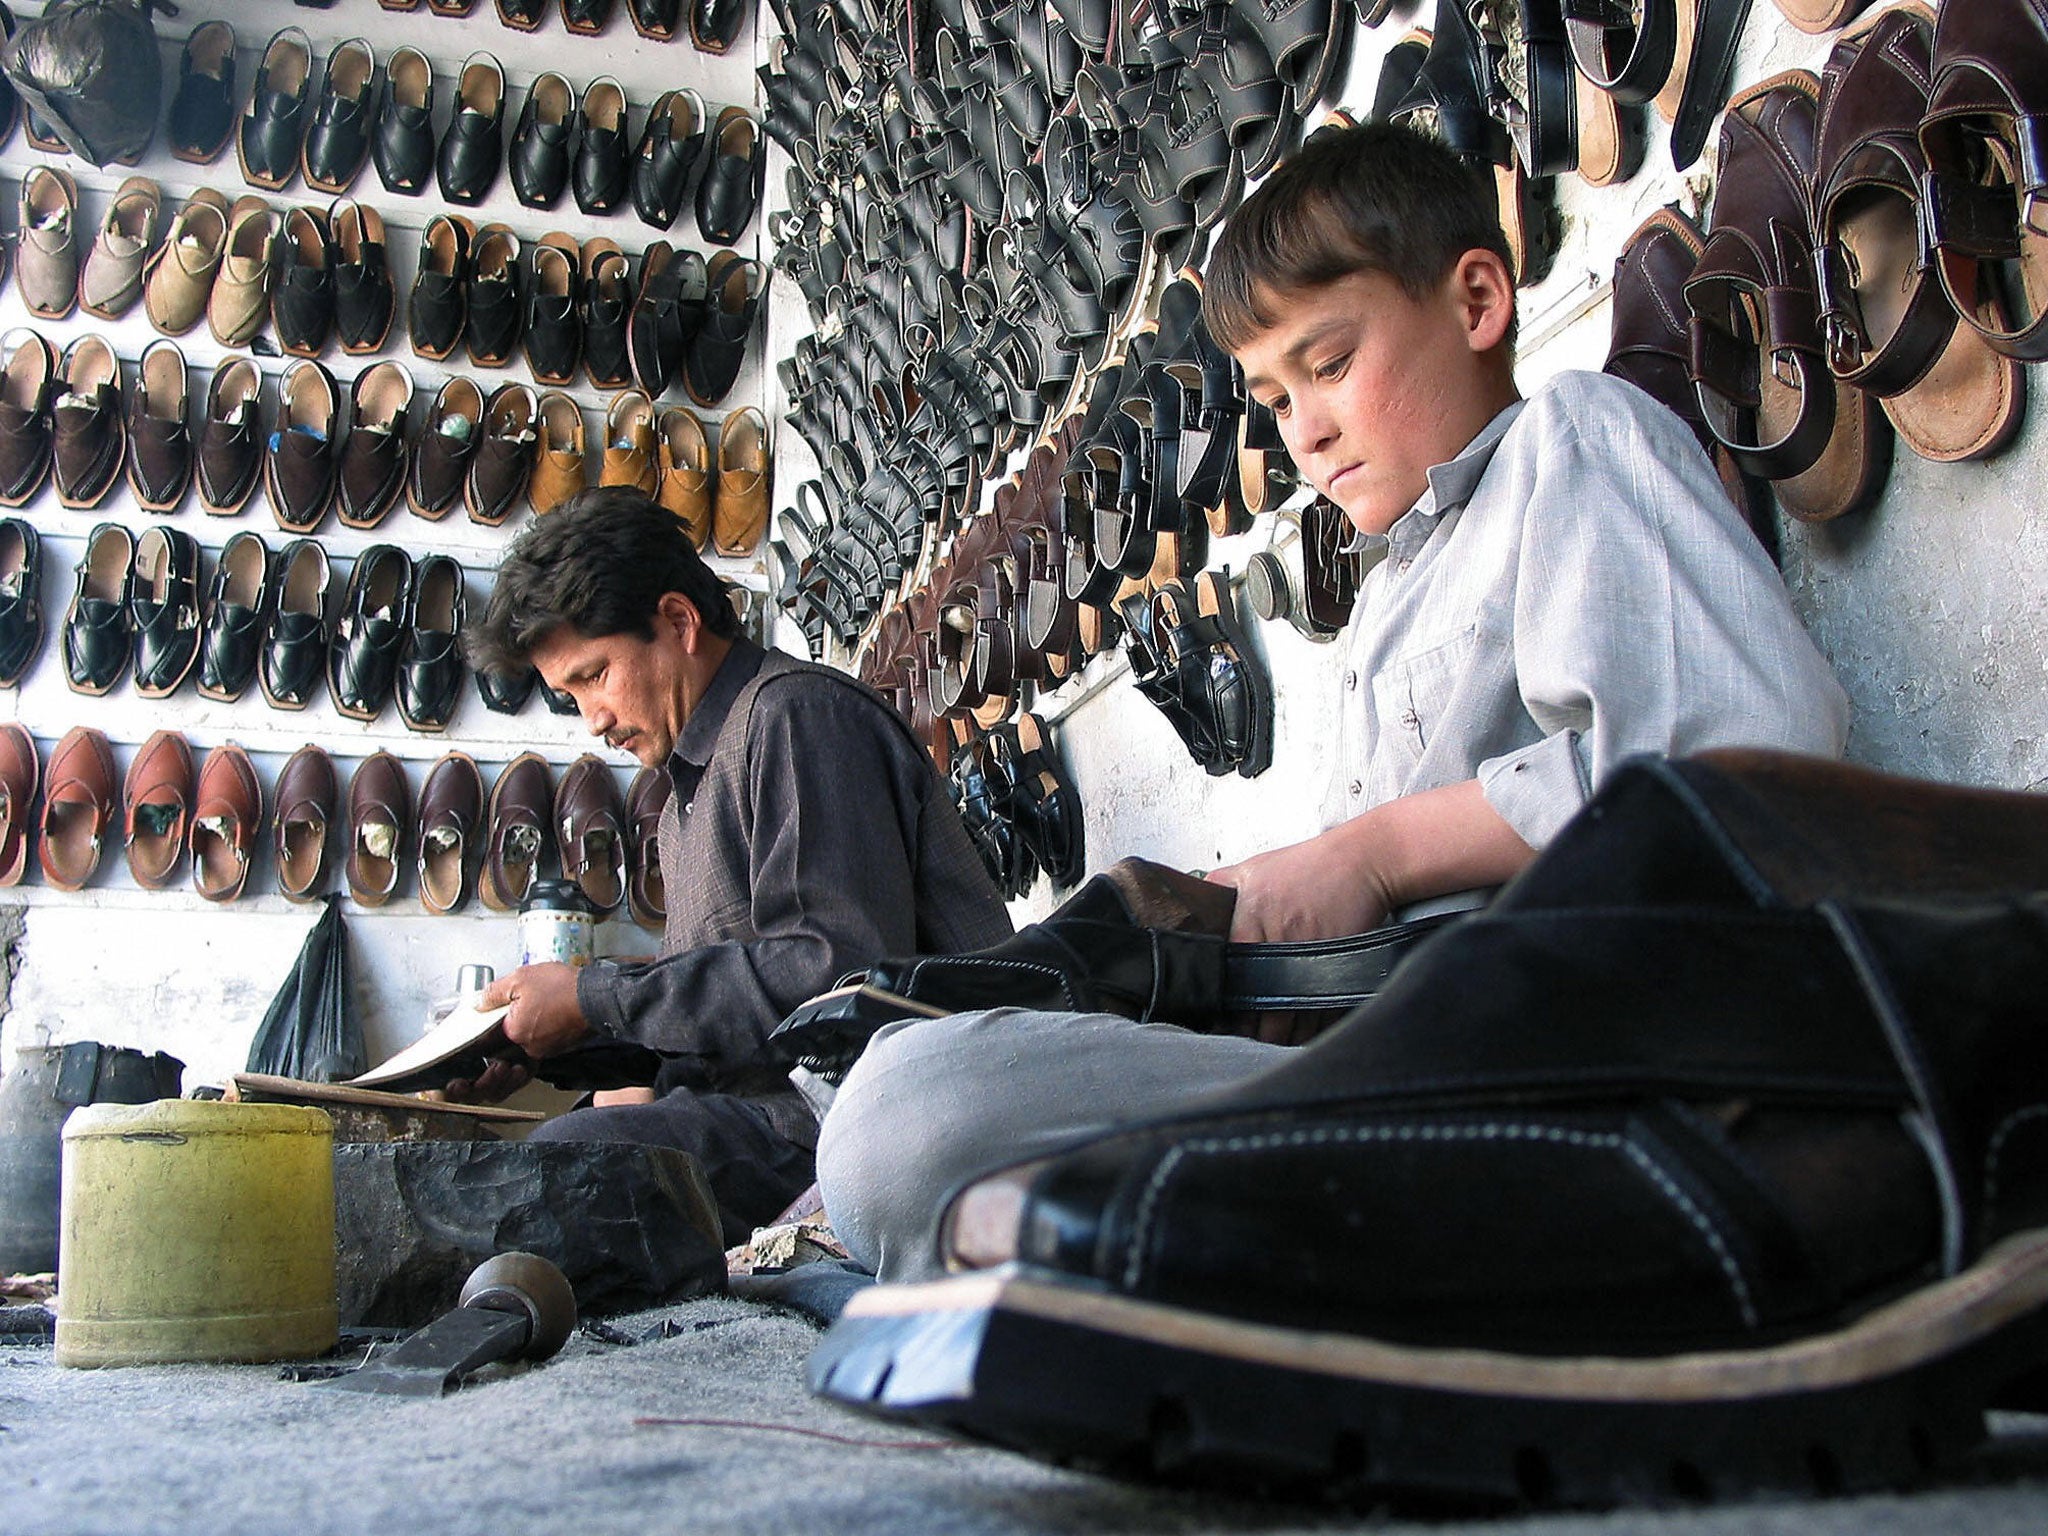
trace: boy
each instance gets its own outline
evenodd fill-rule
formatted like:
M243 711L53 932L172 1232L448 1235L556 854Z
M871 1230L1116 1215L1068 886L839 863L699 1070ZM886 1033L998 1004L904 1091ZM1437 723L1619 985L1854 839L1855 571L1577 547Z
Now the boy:
M1743 744L1838 756L1846 735L1847 701L1686 426L1644 394L1603 374L1561 374L1523 401L1513 380L1514 282L1490 196L1447 149L1409 130L1374 124L1317 137L1247 200L1221 233L1207 276L1204 319L1243 366L1248 392L1272 408L1299 471L1350 518L1363 548L1382 557L1360 585L1338 713L1342 748L1324 833L1211 873L1237 890L1233 939L1317 939L1366 931L1411 903L1501 883L1525 866L1623 757ZM877 1034L845 1082L820 1134L818 1172L828 1211L851 1252L887 1280L927 1279L953 1263L999 1262L1008 1252L1006 1184L988 1186L946 1219L949 1198L984 1174L1177 1107L1268 1067L1290 1048L1113 1018L998 1011L894 1026Z

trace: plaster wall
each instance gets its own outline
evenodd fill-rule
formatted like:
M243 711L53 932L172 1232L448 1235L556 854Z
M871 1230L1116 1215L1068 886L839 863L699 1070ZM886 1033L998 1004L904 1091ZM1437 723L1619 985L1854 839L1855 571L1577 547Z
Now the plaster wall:
M2012 789L2048 786L2048 537L2038 507L2048 461L2038 397L2017 442L1990 463L1937 466L1900 449L1881 505L1832 525L1781 529L1783 569L1798 606L1855 704L1851 756L1902 772ZM314 914L264 893L221 911L188 894L135 891L121 870L78 897L30 886L8 898L24 910L0 1046L89 1037L174 1051L193 1066L187 1081L217 1080L237 1067ZM1191 763L1163 718L1134 691L1119 657L1101 656L1059 690L1038 698L1086 808L1090 868L1130 852L1201 870L1317 830L1331 746L1326 710L1342 675L1341 644L1312 644L1281 623L1256 630L1277 684L1276 755L1259 780L1210 779ZM1712 184L1713 150L1684 176L1671 170L1662 125L1655 125L1644 170L1624 186L1596 190L1562 178L1563 245L1549 277L1522 293L1524 387L1562 368L1599 367L1607 348L1609 272L1622 242L1651 210L1671 200L1702 216ZM517 958L513 924L501 917L426 918L410 900L374 913L349 910L353 986L374 1058L409 1040L464 961L507 967ZM378 12L372 0L342 0L332 11L289 14L335 39L375 28L382 54L417 31L443 73L471 47L491 47L506 62L516 105L534 71L562 67L579 89L601 66L555 30L522 40L478 12L465 37L448 21ZM710 62L679 44L657 51L635 43L621 21L604 54L640 108L666 83L697 83L711 101L755 101L750 59L729 58L700 80ZM1795 33L1767 0L1757 0L1738 60L1739 85L1792 66L1819 67L1832 40ZM226 719L193 719L195 746L232 734L256 751L266 784L307 732L269 717L260 702ZM582 748L575 725L529 711L513 728L475 712L486 768L532 744L564 763ZM48 661L14 706L47 743L82 714ZM1371 98L1380 56L1418 16L1401 14L1359 39L1339 100L1362 111ZM244 69L283 10L251 0L211 0L204 14L231 15L244 44ZM778 278L769 315L767 357L782 357L807 324L800 294ZM791 432L778 444L778 505L817 469ZM155 726L133 700L90 702L93 722L122 721L130 748ZM1210 559L1235 571L1272 536L1270 517L1241 538L1217 542ZM771 373L749 374L734 395L782 407ZM645 950L647 936L608 923L600 943L610 953ZM441 743L380 742L410 752L416 788ZM1048 910L1059 896L1043 883L1015 908L1020 921ZM472 589L486 578L497 540L476 540ZM86 514L62 514L70 559L82 545ZM402 286L410 278L410 240L393 233ZM624 219L605 232L642 243L651 233ZM782 184L780 151L770 162L771 200ZM0 297L0 315L15 321L12 289ZM356 729L323 717L319 733ZM728 572L758 585L760 569Z

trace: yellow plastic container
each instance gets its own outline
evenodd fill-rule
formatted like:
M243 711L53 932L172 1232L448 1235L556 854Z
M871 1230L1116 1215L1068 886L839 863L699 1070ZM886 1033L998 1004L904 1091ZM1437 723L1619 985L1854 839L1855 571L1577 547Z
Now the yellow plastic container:
M325 1112L309 1107L167 1100L144 1105L87 1104L72 1114L63 1131L58 1308L54 1355L61 1366L103 1366L184 1361L259 1361L321 1354L338 1340L332 1124Z

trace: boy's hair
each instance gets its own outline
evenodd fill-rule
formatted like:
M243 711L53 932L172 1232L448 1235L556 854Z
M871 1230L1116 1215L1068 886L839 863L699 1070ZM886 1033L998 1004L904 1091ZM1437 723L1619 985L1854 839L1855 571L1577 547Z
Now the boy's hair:
M589 639L625 634L652 639L657 608L663 595L675 591L692 600L707 631L730 639L740 632L725 582L709 569L692 546L682 522L641 491L628 487L602 487L579 492L533 523L506 551L482 617L470 627L464 647L473 668L495 674L519 673L530 663L534 647L564 626Z
M1514 271L1492 183L1442 143L1408 127L1377 122L1320 131L1273 173L1226 222L1206 270L1203 318L1217 344L1233 352L1279 319L1261 299L1325 285L1362 271L1385 274L1418 300L1436 288L1463 253L1477 248L1492 251Z

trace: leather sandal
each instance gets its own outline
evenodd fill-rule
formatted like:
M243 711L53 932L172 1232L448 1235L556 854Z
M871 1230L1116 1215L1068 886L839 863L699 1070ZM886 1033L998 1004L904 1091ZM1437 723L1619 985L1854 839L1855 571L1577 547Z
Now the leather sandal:
M1935 19L1931 8L1910 0L1845 33L1829 55L1822 78L1815 212L1815 273L1829 367L1836 377L1881 397L1885 412L1906 444L1924 458L1949 461L1986 457L2009 441L2025 412L2025 374L2019 361L1995 352L1975 329L1961 325L1938 280L1921 197L1927 167L1916 132L1926 109Z
M1880 490L1889 464L1890 430L1874 397L1837 380L1826 370L1812 272L1809 205L1820 81L1808 71L1789 71L1744 91L1730 103L1721 131L1721 167L1704 253L1684 291L1691 318L1692 371L1708 426L1746 471L1772 480L1786 513L1808 521L1835 517L1870 504Z
M1937 21L1933 49L1934 78L1919 135L1929 174L1925 205L1944 287L1958 313L1998 351L2029 362L2048 358L2048 220L2040 212L2048 190L2048 161L2039 144L2039 123L2048 106L2048 24L2030 6L2009 0L1981 0L1975 5L1945 7Z

